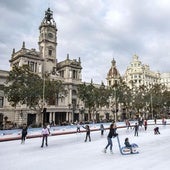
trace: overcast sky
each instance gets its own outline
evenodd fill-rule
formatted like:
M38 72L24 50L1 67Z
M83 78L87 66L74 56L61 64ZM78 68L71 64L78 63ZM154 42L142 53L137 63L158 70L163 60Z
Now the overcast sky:
M25 41L27 49L36 48L38 51L38 46L39 26L48 7L53 11L53 15L57 25L58 30L57 35L58 39L57 52L57 58L59 62L65 60L68 52L71 60L81 58L83 68L82 73L82 77L83 81L89 82L92 78L94 83L101 83L101 80L105 82L107 74L111 66L111 62L114 57L117 67L122 76L132 60L132 55L137 54L143 64L149 64L151 71L170 72L170 64L169 60L170 56L170 0L110 0L33 0L0 0L0 70L9 70L10 68L9 62L13 47L18 51L22 46L22 42Z

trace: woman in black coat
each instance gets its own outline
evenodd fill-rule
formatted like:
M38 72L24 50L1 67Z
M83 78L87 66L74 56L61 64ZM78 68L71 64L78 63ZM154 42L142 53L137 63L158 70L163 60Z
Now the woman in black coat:
M107 137L107 139L108 143L104 149L105 154L107 149L110 145L110 152L113 153L112 150L112 145L113 147L112 141L112 137L116 137L118 134L116 132L117 128L115 124L111 124L110 126L109 133Z
M22 130L21 143L22 144L26 143L25 142L25 141L27 134L27 127L24 123Z

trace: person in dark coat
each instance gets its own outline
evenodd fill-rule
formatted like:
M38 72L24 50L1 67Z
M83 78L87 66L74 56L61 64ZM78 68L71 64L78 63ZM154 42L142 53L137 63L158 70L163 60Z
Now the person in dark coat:
M104 149L104 153L106 153L108 147L110 146L110 153L114 153L112 151L112 145L113 147L112 141L112 137L116 137L118 134L116 132L117 128L115 124L111 124L110 127L109 132L107 138L108 143Z
M102 124L100 125L101 135L105 134L104 133L104 125Z
M25 142L25 141L27 134L27 127L25 123L22 128L21 140L21 144L24 144Z
M139 126L137 123L135 123L134 128L135 132L134 130L134 136L138 136L138 132Z
M90 129L89 125L84 126L86 127L82 126L85 130L86 128L86 132L85 143L87 140L87 138L89 138L89 142L91 142L90 131Z
M159 127L155 127L154 129L154 133L155 135L160 134L159 129Z

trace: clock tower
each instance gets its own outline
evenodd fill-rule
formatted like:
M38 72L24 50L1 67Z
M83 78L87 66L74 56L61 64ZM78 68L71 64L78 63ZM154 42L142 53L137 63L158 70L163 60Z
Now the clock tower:
M39 39L39 47L40 53L42 57L44 60L43 69L43 73L51 73L55 72L56 68L56 58L57 36L57 29L56 24L53 18L53 11L49 10L51 9L49 7L46 12L45 10L45 16L39 28L40 32Z

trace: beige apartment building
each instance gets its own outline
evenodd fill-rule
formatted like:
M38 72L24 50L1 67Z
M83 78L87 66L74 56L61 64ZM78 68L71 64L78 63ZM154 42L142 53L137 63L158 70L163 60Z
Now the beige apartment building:
M154 84L162 82L161 81L161 74L159 72L155 72L151 70L150 69L149 65L144 64L140 61L138 56L136 55L134 55L130 64L127 68L125 73L123 77L123 79L131 89L133 85L139 87L140 85L144 85L149 87L150 86Z
M169 92L170 90L170 73L162 73L161 76L161 84L164 84L167 88Z

